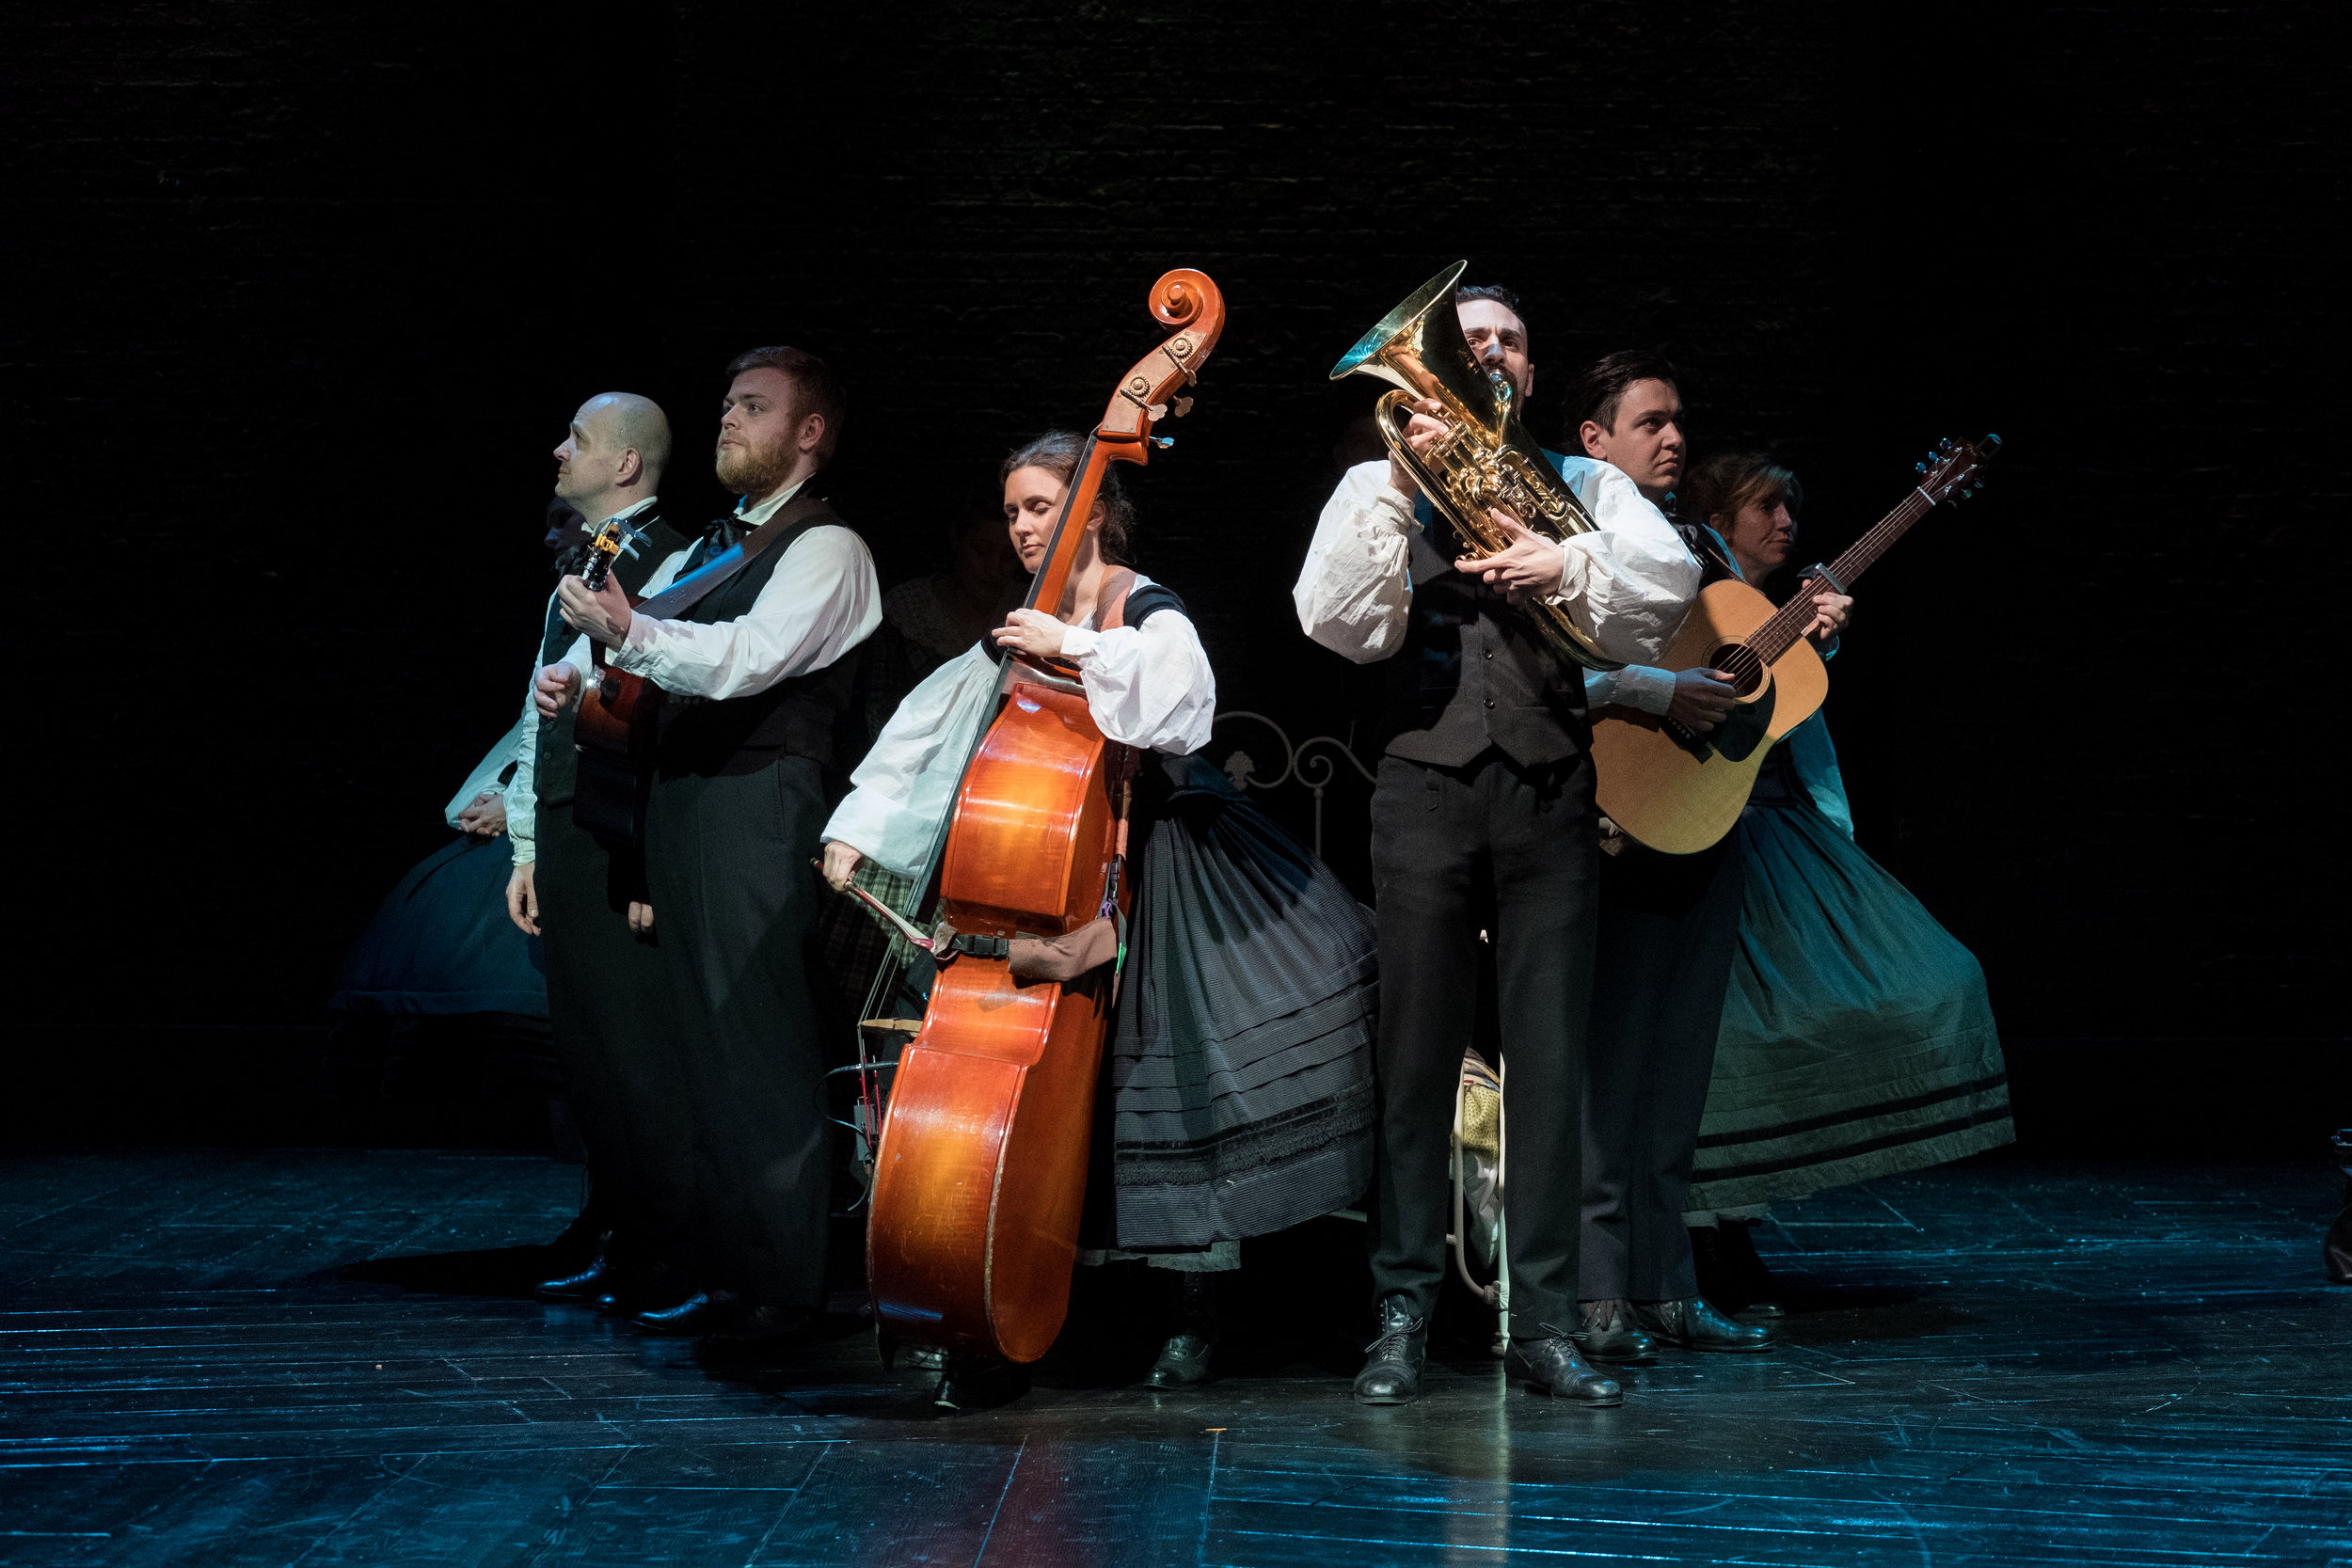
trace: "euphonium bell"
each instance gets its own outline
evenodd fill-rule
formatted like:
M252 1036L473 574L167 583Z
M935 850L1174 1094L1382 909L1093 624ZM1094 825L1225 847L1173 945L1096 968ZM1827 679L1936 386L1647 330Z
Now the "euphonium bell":
M1556 540L1597 527L1518 419L1515 390L1502 374L1482 365L1466 343L1454 298L1466 261L1445 269L1389 313L1333 367L1331 380L1360 372L1393 384L1375 407L1375 422L1390 452L1410 471L1434 508L1447 516L1464 541L1490 555L1508 546L1510 540L1488 515L1490 508L1507 512L1533 532ZM1531 603L1522 608L1556 652L1588 668L1609 672L1624 665L1606 657L1562 606ZM1423 453L1413 451L1404 437L1414 402L1438 400L1447 433Z

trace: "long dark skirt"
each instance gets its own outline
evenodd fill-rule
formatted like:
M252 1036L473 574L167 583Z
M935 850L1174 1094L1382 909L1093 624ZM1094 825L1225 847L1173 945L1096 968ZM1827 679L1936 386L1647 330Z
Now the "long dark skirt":
M1693 1210L1753 1205L1956 1159L2013 1140L2004 1063L1981 970L1973 957L1899 883L1808 801L1786 798L1750 807L1740 823L1734 850L1747 862L1745 898L1688 1206Z
M500 1013L544 1019L548 1013L542 945L511 923L504 897L512 870L510 843L503 835L490 838L460 837L412 868L383 902L338 972L330 1010L399 1014Z
M1136 878L1128 947L1104 1072L1111 1137L1089 1204L1088 1244L1133 1249L1191 1248L1271 1232L1354 1203L1371 1183L1375 1110L1372 1078L1376 1024L1376 928L1373 917L1318 859L1275 826L1204 758L1147 757L1129 852Z

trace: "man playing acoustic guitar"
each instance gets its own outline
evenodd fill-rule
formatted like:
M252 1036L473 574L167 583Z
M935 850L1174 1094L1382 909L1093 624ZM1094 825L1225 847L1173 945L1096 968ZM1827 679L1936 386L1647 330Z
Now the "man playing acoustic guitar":
M1669 857L1613 834L1600 866L1598 939L1584 1090L1584 1180L1578 1343L1598 1364L1639 1365L1653 1359L1655 1340L1695 1351L1758 1352L1771 1348L1771 1330L1731 1322L1701 1297L1682 1211L1706 1099L1740 906L1741 863L1725 843L1693 855ZM1586 454L1625 473L1649 500L1669 508L1684 466L1683 413L1673 368L1654 353L1618 353L1597 361L1581 374L1568 396L1568 433ZM1587 708L1596 713L1612 703L1661 714L1703 734L1729 712L1735 693L1722 672L1629 667L1585 676ZM1711 581L1740 575L1720 538L1700 524L1677 524ZM1851 600L1823 594L1812 635L1833 639Z

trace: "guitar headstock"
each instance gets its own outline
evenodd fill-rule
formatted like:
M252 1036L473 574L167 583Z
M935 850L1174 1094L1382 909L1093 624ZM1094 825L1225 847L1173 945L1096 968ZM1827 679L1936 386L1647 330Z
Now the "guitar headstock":
M580 576L591 592L600 592L620 557L625 554L635 554L635 543L643 536L642 531L621 518L608 518L596 531L588 542L588 558Z
M1932 503L1942 504L1956 501L1982 487L1980 470L2001 445L2000 436L1989 434L1977 442L1946 438L1915 467L1922 477L1915 487Z

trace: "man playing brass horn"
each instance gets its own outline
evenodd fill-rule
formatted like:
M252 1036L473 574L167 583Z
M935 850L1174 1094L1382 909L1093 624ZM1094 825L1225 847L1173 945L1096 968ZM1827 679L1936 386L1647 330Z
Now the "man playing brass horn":
M1620 1403L1620 1386L1585 1365L1576 1347L1584 1019L1594 969L1597 847L1582 667L1534 622L1535 602L1563 608L1606 659L1658 665L1700 581L1700 566L1662 515L1622 471L1599 461L1542 453L1595 526L1554 541L1495 515L1507 546L1478 560L1420 495L1411 468L1394 457L1352 467L1325 509L1294 594L1302 627L1314 641L1359 663L1384 662L1387 678L1372 827L1382 979L1376 1069L1380 1097L1373 1266L1379 1323L1354 1393L1364 1403L1406 1403L1419 1393L1429 1320L1444 1271L1452 1092L1476 1012L1478 932L1492 931L1508 1088L1506 1218L1514 1373L1551 1395L1596 1406ZM1443 318L1455 315L1479 372L1500 374L1521 407L1535 386L1525 320L1505 290L1441 290L1397 332L1422 331L1419 354L1447 353ZM1403 436L1418 454L1448 438L1441 404L1422 400ZM1370 338L1337 372L1362 363Z

